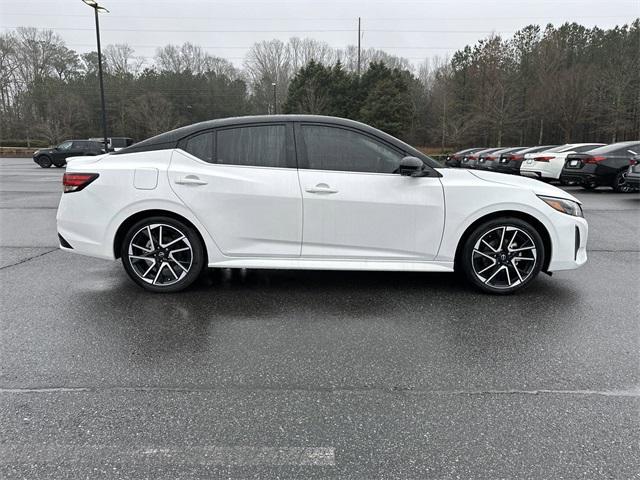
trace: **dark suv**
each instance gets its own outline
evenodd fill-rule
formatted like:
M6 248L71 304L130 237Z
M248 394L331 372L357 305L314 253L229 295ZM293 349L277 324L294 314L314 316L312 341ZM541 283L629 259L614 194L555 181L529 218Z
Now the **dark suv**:
M74 156L94 156L104 153L101 144L98 142L87 140L66 140L57 146L52 148L38 150L34 152L33 156L34 162L44 168L50 168L53 164L57 167L62 167L66 165L66 158Z

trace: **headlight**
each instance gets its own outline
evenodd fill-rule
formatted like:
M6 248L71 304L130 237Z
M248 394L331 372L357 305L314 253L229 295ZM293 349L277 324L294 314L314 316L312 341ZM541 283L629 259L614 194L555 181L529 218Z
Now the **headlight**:
M566 199L537 195L540 199L556 210L561 212L572 216L583 217L583 212L580 204L574 201Z

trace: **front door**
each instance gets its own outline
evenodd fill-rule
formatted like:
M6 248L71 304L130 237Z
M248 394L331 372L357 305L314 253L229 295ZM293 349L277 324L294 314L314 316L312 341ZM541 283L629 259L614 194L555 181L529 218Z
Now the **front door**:
M444 191L438 177L402 177L398 172L399 164L405 153L393 146L364 132L328 125L303 123L298 126L297 143L300 166L299 174L303 197L304 217L302 257L412 261L433 260L437 254L444 226Z
M292 126L283 123L223 128L198 133L181 142L181 148L174 152L169 169L169 180L172 188L206 228L223 254L233 257L242 256L267 256L300 257L302 226L302 202L294 155Z

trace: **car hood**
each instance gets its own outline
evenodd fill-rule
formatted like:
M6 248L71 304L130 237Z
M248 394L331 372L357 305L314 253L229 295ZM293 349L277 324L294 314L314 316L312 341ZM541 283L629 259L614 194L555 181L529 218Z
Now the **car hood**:
M490 182L504 184L520 188L532 190L535 194L544 195L571 200L576 202L581 203L578 199L561 189L549 184L543 182L539 180L512 175L493 172L478 170L473 170L468 173L482 180Z

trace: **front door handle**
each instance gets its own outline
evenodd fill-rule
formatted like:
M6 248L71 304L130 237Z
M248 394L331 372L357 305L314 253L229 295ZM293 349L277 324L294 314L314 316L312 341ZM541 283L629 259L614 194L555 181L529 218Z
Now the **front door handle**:
M188 175L186 176L182 177L177 177L175 181L176 184L185 185L195 185L197 186L202 185L206 185L209 183L205 181L194 175Z
M309 193L324 194L329 194L338 193L338 190L332 188L328 185L324 183L320 183L313 187L307 187L306 186L305 191Z

